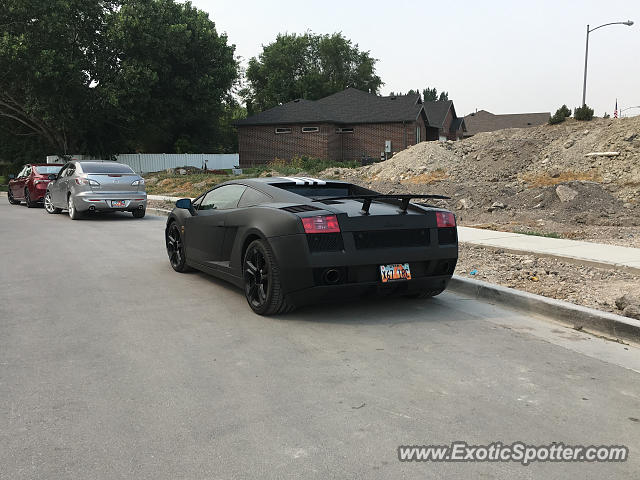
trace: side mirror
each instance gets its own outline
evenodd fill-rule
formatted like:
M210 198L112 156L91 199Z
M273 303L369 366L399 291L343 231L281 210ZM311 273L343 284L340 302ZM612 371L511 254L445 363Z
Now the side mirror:
M9 174L8 177L9 180L15 179L16 178L15 174Z
M184 198L177 201L176 202L176 207L182 209L192 210L193 208L192 204L191 199L187 198Z
M49 180L54 181L57 179L57 174L53 173L48 175Z

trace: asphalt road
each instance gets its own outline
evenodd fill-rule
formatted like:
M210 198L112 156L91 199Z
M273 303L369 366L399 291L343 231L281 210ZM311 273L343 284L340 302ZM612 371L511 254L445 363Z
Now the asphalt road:
M637 479L640 466L640 349L585 335L548 322L449 293L429 301L388 300L314 306L283 317L265 318L252 314L239 290L199 273L176 274L167 263L163 241L164 218L148 217L139 221L124 213L74 222L65 215L48 215L42 210L10 205L0 196L0 253L2 260L0 302L0 479L273 479L526 478ZM447 444L458 439L473 444L522 441L531 444L620 444L630 447L630 459L624 463L536 463L525 467L516 463L400 463L397 458L398 445Z

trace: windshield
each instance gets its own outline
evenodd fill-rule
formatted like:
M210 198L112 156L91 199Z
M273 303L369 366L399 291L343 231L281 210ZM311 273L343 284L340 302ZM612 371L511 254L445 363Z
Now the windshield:
M62 166L34 166L35 172L42 175L55 174L56 174L61 170Z
M82 172L89 174L131 174L135 173L128 165L122 164L115 162L81 162Z

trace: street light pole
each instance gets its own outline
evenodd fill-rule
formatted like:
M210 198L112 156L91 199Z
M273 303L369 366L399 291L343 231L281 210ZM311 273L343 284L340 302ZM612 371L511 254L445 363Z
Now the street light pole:
M582 106L584 107L586 104L586 90L587 74L588 56L589 36L590 32L592 32L600 28L607 26L620 24L622 25L631 26L635 23L629 20L625 22L613 22L601 25L598 26L592 29L589 28L589 25L587 25L586 38L585 57L584 74L583 87Z

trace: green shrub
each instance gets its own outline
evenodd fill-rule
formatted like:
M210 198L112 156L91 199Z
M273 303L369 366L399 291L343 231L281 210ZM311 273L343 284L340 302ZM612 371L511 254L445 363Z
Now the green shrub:
M554 115L550 117L549 122L551 124L558 124L564 122L566 118L571 116L571 110L564 103L555 113Z
M593 119L594 110L586 105L583 105L585 106L575 108L574 113L574 117L576 120L583 121L589 121Z

